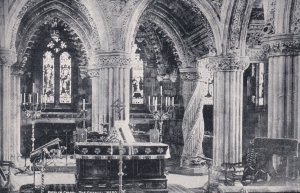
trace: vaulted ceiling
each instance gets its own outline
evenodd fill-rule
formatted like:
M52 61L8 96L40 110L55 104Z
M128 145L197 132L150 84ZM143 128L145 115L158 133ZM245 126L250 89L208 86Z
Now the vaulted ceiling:
M190 64L183 64L187 66L195 66L197 58L207 54L214 46L214 41L211 28L209 25L207 20L199 9L195 6L191 6L191 2L183 0L166 0L162 1L158 0L154 0L147 8L141 17L139 23L139 27L136 34L136 42L140 51L142 59L147 61L148 65L152 63L158 66L162 64L171 69L180 68L183 61L187 61ZM160 22L152 19L157 18ZM167 30L165 26L170 27Z

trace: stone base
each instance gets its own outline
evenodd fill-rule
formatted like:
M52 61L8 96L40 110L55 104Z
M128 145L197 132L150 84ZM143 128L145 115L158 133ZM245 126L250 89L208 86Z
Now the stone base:
M208 175L208 168L205 166L198 166L196 167L168 167L166 168L170 174L171 173L186 175L197 176Z

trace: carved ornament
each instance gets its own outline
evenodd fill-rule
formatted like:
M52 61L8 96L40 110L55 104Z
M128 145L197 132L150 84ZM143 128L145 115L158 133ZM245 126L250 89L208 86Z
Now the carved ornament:
M279 35L274 35L266 36L263 40L263 42L262 47L264 52L269 56L291 55L299 55L300 53L300 36L298 33L297 35L293 34L281 34Z
M292 4L293 9L292 13L291 22L290 32L293 33L300 33L300 2L299 0L297 1L293 1L293 6Z
M130 65L130 63L131 59L127 57L123 56L101 56L103 57L98 57L96 60L96 66L103 67L126 67Z
M7 66L11 66L13 64L14 60L14 58L16 58L12 51L7 49L0 49L0 65Z
M87 71L87 75L92 78L95 77L99 77L101 73L100 69L88 69Z
M273 34L275 33L274 26L275 10L276 4L276 0L271 0L268 2L267 13L266 24L263 29L263 32L266 34Z
M183 68L185 69L180 69L180 76L181 80L186 81L198 81L200 78L200 76L196 68Z
M267 56L266 52L265 52L261 49L246 49L246 54L249 58L251 62L262 62L266 60L267 60Z
M242 71L246 69L248 67L249 63L249 58L247 57L225 57L222 56L218 57L207 57L204 61L204 58L202 62L206 62L206 68L215 72L222 71Z
M88 71L86 66L79 66L79 70L81 79L83 79L87 77L88 75Z
M230 36L229 43L229 53L232 55L237 55L239 54L240 38L241 31L243 19L243 15L244 16L247 4L247 1L245 0L239 0L236 5L236 9L234 11L234 15L231 22Z

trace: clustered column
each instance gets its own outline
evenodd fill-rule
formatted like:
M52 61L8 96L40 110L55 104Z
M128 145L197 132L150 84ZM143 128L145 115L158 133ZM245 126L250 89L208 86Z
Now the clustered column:
M20 133L21 135L20 127L21 129L21 109L20 105L22 101L20 93L20 80L22 73L21 69L17 66L12 66L11 71L12 69L11 78L11 89L10 93L11 93L10 101L11 103L10 108L11 112L10 131L11 132L10 136L11 144L11 149L10 147L11 153L11 159L15 161L16 162L18 162L21 155L20 152L20 146L21 138Z
M299 89L300 83L300 35L288 34L283 34L279 35L270 35L265 38L263 48L268 54L269 71L268 88L268 137L273 138L291 138L300 139L300 115L299 111L300 95Z
M130 58L126 54L112 53L100 53L96 55L96 64L89 69L89 74L92 79L92 130L97 131L101 133L103 132L103 124L108 124L110 128L114 126L114 120L122 120L129 123L129 113L130 71ZM119 108L120 113L117 112ZM113 107L118 106L120 107Z
M243 83L243 71L245 70L249 63L247 58L214 57L209 57L207 60L207 67L213 71L214 75L214 97L213 101L214 107L213 115L214 125L213 159L213 165L217 167L222 165L224 163L237 163L242 162L242 119Z
M14 145L14 139L12 142L11 137L11 113L10 115L11 109L11 98L10 100L11 94L11 74L10 76L12 62L12 58L13 56L11 51L10 50L1 48L0 51L0 160L11 160L11 145Z

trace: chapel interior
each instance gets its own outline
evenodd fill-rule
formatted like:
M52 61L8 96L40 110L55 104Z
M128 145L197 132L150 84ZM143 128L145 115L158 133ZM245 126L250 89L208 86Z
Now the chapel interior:
M86 190L102 192L119 188L119 192L130 192L139 185L129 180L143 179L138 192L176 192L175 187L181 187L183 192L262 192L274 192L273 185L278 192L299 192L300 142L300 0L81 0L0 0L0 162L9 161L20 167L35 168L35 155L48 163L47 167L42 166L41 173L78 173L76 187ZM184 187L179 180L181 176L201 176L194 182L195 188ZM99 186L90 185L87 179L91 175ZM40 188L41 192L52 190L42 184ZM174 185L169 175L178 175ZM116 180L115 184L108 182L107 178ZM59 151L53 147L59 143ZM57 160L64 164L52 164Z

